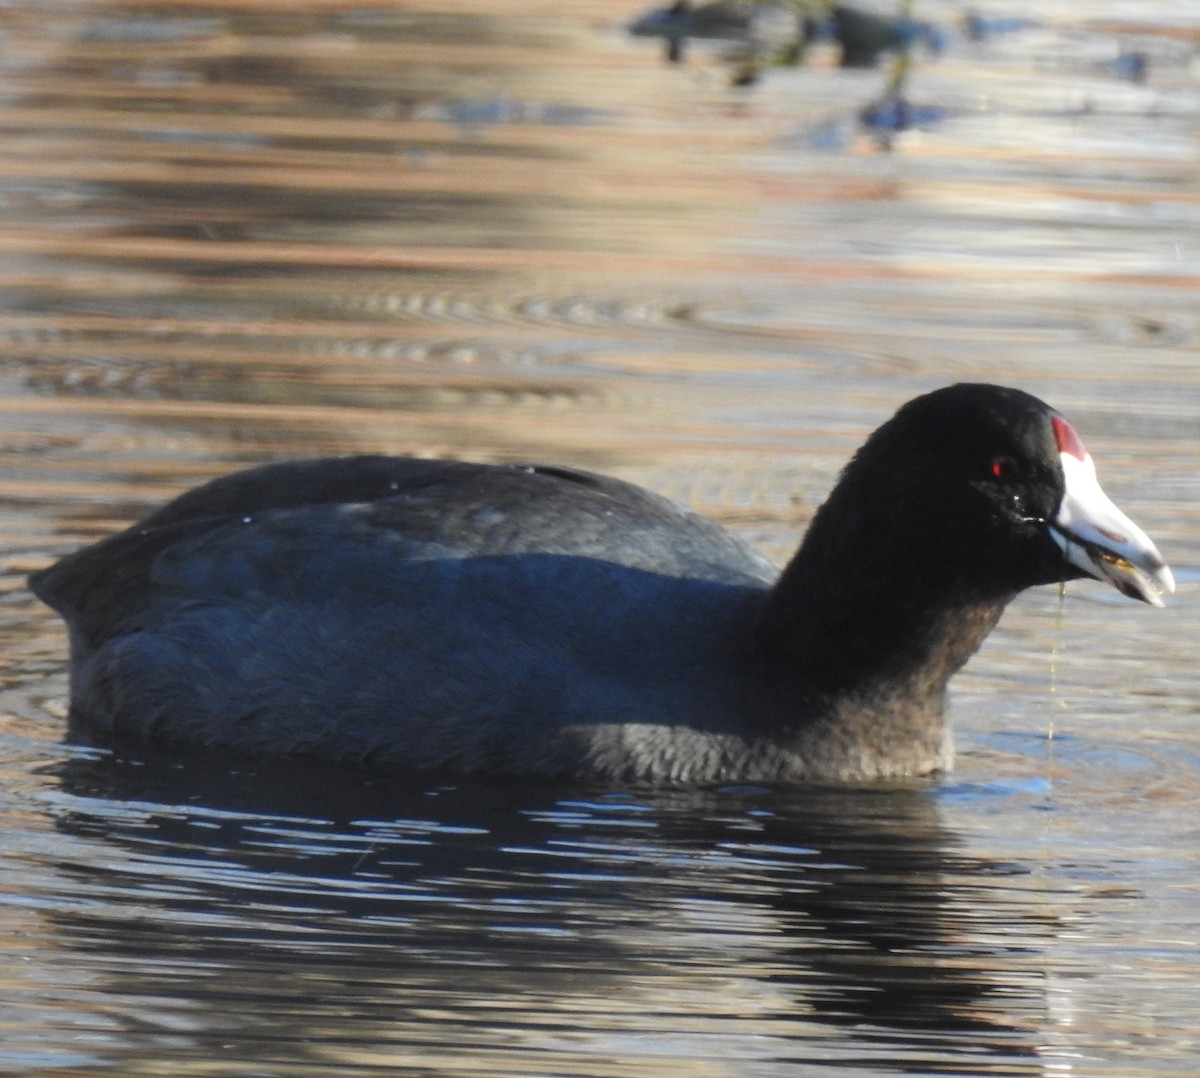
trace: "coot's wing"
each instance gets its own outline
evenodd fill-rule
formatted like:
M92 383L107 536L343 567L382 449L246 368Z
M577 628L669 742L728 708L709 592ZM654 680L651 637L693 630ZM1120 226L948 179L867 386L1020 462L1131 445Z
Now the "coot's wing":
M183 601L215 600L242 580L254 587L266 565L273 574L287 572L289 544L306 542L306 514L310 513L324 544L382 542L402 557L463 557L534 553L577 555L667 574L731 582L770 580L773 568L719 526L635 485L580 471L532 466L499 466L375 456L272 464L220 478L184 494L134 527L70 555L30 579L35 593L64 616L82 642L93 648L113 634L130 629L147 603L165 601L164 587ZM244 561L248 574L238 574L238 561Z

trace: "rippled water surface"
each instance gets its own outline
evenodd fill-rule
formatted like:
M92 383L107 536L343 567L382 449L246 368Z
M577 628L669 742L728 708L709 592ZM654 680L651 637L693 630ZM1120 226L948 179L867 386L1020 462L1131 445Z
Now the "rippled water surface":
M917 49L903 89L923 128L882 132L859 119L884 94L890 68L840 69L831 43L738 89L718 48L697 46L672 67L655 41L626 34L637 2L354 4L337 0L17 3L0 10L0 541L3 551L0 679L0 1068L12 1074L880 1075L1193 1075L1200 1052L1200 680L1196 673L1200 547L1200 15L1193 4L1050 2L991 10L1006 32L970 41L954 3L916 5L949 33L940 57ZM24 574L212 474L283 456L370 451L553 461L616 472L715 515L781 560L862 436L909 396L959 378L1017 383L1064 409L1089 442L1109 491L1156 539L1178 572L1180 593L1160 612L1087 584L1022 597L954 689L959 770L932 785L829 793L748 788L670 792L517 786L196 757L119 758L61 744L66 691L62 627L25 592Z

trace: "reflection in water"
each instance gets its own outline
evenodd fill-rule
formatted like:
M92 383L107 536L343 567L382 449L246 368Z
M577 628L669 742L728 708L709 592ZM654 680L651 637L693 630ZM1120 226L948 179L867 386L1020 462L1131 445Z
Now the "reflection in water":
M1053 928L1036 909L1012 906L980 884L997 870L957 851L927 790L811 791L787 797L759 789L663 794L544 791L480 782L441 787L417 776L164 755L140 759L84 758L58 768L60 789L49 795L73 856L58 863L62 897L47 912L62 946L89 954L106 995L145 1001L108 1036L115 1048L169 1033L176 1052L201 1058L215 1044L237 1044L236 1058L252 1061L321 1059L349 1067L385 1060L455 1073L455 1051L503 1051L510 1071L542 1052L614 1051L613 1074L672 1045L672 1056L786 1060L799 1043L818 1042L831 1059L905 1072L903 1053L989 1058L989 1073L1028 1073L1020 1062L1034 1047L1020 1029L1044 1007L1036 962L1021 976L996 980L997 919L1030 943ZM875 1030L883 1047L838 1045L842 1028Z

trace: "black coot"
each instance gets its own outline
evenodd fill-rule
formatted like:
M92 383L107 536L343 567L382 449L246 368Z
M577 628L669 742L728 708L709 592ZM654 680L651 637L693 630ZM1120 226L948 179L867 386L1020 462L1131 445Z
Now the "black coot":
M912 400L875 432L849 463L783 575L717 525L640 488L609 478L560 468L483 465L373 456L269 465L216 480L185 494L131 529L71 555L32 578L33 590L65 617L71 632L71 707L76 731L105 740L135 738L272 755L296 754L471 772L632 782L849 781L928 772L950 764L943 710L947 684L1023 588L1091 574L1155 606L1174 585L1152 542L1102 492L1084 445L1064 418L1026 392L988 385L955 385Z

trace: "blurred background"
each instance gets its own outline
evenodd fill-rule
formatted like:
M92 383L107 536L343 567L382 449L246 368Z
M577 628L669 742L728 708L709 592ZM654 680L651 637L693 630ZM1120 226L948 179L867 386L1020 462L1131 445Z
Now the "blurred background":
M18 960L0 988L11 1073L112 1069L118 1073L608 1073L789 1074L834 1058L859 1073L1189 1074L1199 1049L1197 567L1200 563L1200 8L1177 0L818 4L679 4L655 11L637 1L15 0L0 7L0 822L6 837L0 944ZM1013 383L1068 414L1095 455L1107 491L1159 542L1181 585L1166 612L1139 607L1088 583L1023 597L955 687L961 770L916 800L821 803L758 791L617 802L467 798L444 818L424 802L360 804L361 775L327 799L329 779L123 759L62 745L65 636L25 589L24 574L213 475L279 457L364 452L555 462L617 473L714 515L782 562L854 447L905 399L957 379ZM829 866L851 864L878 887L851 897L873 932L848 936L794 894L846 884ZM815 925L837 948L780 957L770 938ZM573 946L542 964L501 947L517 930ZM405 918L394 885L415 844L454 861L405 879ZM780 821L769 847L738 844L765 819ZM698 939L715 932L726 948L695 967ZM641 900L641 919L612 958L619 927ZM612 886L617 846L636 888ZM287 942L269 955L239 942L266 936ZM315 988L294 997L297 954ZM804 976L846 988L831 1004ZM564 877L546 870L567 846L574 861ZM906 970L881 988L863 969ZM444 1023L471 1034L450 1053ZM951 980L905 978L955 967Z

